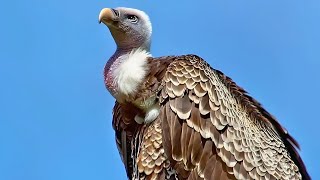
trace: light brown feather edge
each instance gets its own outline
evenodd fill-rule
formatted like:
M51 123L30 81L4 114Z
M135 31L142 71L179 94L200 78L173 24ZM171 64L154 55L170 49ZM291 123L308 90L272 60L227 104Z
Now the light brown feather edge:
M310 179L310 178L300 157L296 150L297 143L293 139L267 111L265 111L259 103L249 96L243 89L239 87L229 78L218 71L213 69L199 57L192 55L176 57L174 63L171 63L163 80L163 89L158 93L161 106L163 125L163 129L171 133L163 133L165 150L179 174L186 178L190 175L194 176L195 172L199 176L206 179L219 178L236 179L253 179L258 177L262 178L269 177L270 179L289 178L300 179L302 174L302 179ZM213 141L211 152L203 150ZM202 114L199 117L191 117L194 112ZM178 127L183 127L180 129L176 128L178 122L180 123ZM201 134L200 141L197 134ZM197 143L197 147L192 145ZM198 147L200 143L203 147Z

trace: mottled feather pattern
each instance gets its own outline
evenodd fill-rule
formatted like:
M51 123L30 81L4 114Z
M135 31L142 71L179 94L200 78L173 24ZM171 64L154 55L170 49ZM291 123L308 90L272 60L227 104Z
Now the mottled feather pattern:
M164 152L164 149L162 145L162 130L161 123L160 119L158 119L149 125L147 125L143 133L143 139L139 147L139 153L136 158L138 171L137 176L133 179L148 179L152 180L164 178L166 175L165 169L169 168L169 161Z
M171 155L176 164L185 167L180 169L179 174L184 174L186 178L193 174L195 169L200 177L207 179L214 177L224 179L302 179L299 169L304 170L303 163L299 162L299 157L295 152L294 144L289 144L292 146L286 147L292 138L284 131L276 120L270 115L254 100L250 97L229 78L225 76L220 72L212 69L209 65L200 58L192 55L178 57L171 63L163 80L165 85L160 94L160 101L167 118L163 117L163 126L167 125L171 136L169 137L165 135L164 144L168 143L166 152ZM213 142L211 152L206 154L202 161L198 157L204 154L203 148L208 142ZM218 167L224 170L219 172L215 167L213 172L202 168L210 168L211 163L218 163ZM300 163L299 168L294 162Z
M160 105L160 114L156 120L150 124L138 125L132 120L135 114L144 114L138 110L122 111L131 115L121 115L115 111L114 126L116 133L119 150L126 160L125 164L129 179L221 179L310 179L296 150L296 143L293 139L268 112L263 109L259 103L249 96L229 78L218 71L213 69L199 57L191 55L173 57L148 58L150 70L144 82L139 88L138 96L132 97L132 101L140 100L152 96L156 96L156 100ZM129 103L122 105L128 109L133 109ZM126 130L125 141L121 134ZM124 146L128 149L123 151ZM138 147L136 145L139 138ZM139 173L134 173L135 169Z

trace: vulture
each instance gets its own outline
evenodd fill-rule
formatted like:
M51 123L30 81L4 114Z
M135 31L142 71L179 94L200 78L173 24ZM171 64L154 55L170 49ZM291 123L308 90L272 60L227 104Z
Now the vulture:
M148 15L144 12L136 9L121 7L118 8L103 8L99 15L99 22L105 24L109 29L117 47L114 53L107 62L104 69L104 82L107 89L115 99L112 124L115 131L116 143L129 180L182 180L267 179L306 179L311 179L298 152L299 145L278 122L275 118L262 107L260 103L250 96L230 78L218 70L214 69L203 59L196 55L191 55L153 57L150 52L152 28Z

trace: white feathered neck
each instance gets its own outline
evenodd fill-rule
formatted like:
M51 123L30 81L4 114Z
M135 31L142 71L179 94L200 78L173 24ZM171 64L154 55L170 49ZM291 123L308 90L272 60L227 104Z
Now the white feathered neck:
M107 87L112 95L120 102L127 96L135 94L137 92L138 88L143 81L149 69L147 65L147 58L152 55L144 49L138 48L139 49L134 49L127 53L118 56L112 63L109 67L106 66L107 75L106 76L106 83ZM110 84L110 80L112 81Z

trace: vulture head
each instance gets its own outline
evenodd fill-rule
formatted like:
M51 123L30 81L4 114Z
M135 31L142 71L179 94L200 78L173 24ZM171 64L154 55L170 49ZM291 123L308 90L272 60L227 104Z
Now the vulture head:
M102 9L99 15L99 23L104 23L109 29L117 45L117 48L123 50L138 48L141 48L147 51L151 50L150 49L151 38L152 30L151 23L147 14L142 11L136 9L120 7L115 9L111 8L106 8Z

